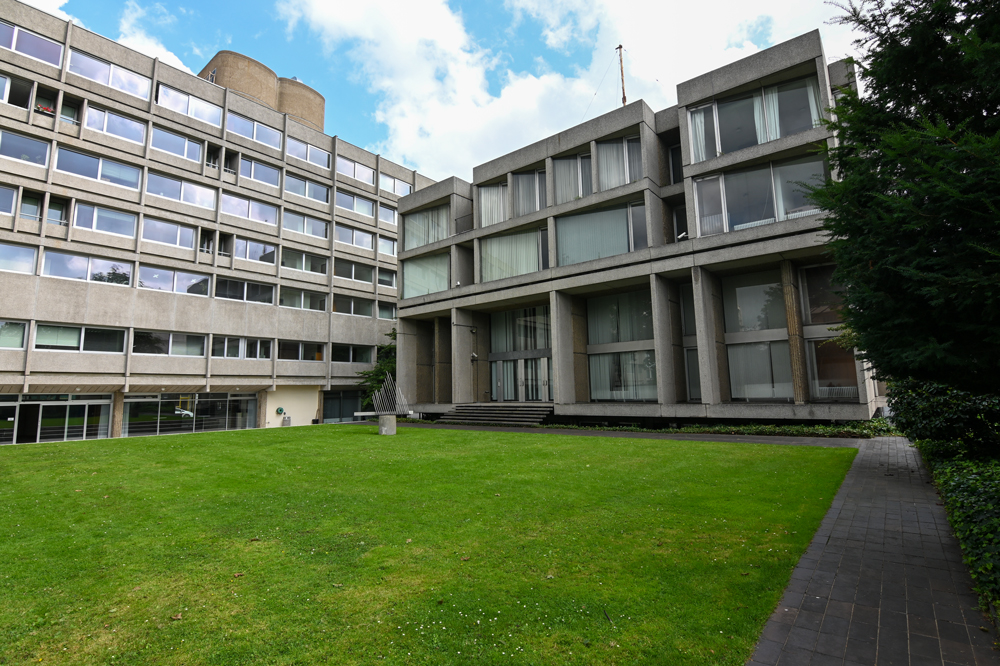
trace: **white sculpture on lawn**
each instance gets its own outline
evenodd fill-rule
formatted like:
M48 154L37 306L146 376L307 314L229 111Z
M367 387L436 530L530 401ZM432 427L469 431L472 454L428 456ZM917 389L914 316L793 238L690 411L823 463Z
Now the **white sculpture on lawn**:
M373 394L372 399L374 412L356 412L354 416L379 416L379 435L396 435L396 416L407 416L413 413L409 409L408 403L399 388L395 383L391 374L387 374L384 382L381 388Z

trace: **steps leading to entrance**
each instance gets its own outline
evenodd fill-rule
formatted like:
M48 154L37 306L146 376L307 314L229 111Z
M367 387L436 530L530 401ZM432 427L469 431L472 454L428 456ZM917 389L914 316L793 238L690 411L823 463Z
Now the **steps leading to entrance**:
M554 409L550 404L528 403L501 403L474 403L458 405L438 419L438 423L482 425L509 425L514 426L537 425L541 424L553 413Z

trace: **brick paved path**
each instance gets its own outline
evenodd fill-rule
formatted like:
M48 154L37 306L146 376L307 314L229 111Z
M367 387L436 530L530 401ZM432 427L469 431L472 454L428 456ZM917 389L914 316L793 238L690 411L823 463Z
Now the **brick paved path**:
M1000 653L990 647L997 636L979 610L961 554L927 470L922 465L917 453L904 438L880 438L862 443L856 459L816 535L794 571L784 597L767 624L750 665L868 666L873 665L939 665L1000 666Z

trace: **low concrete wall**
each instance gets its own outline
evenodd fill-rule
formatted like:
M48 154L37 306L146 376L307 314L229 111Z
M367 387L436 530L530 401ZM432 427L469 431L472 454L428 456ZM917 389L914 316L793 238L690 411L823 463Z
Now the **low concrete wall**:
M292 426L309 425L314 418L321 418L321 399L322 393L319 386L278 386L275 391L268 394L265 418L265 427L280 427L284 416L290 416ZM280 406L285 412L279 415L275 412Z

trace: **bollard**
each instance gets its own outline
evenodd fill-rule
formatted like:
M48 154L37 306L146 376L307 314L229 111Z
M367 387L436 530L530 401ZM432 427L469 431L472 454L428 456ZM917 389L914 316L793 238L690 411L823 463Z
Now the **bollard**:
M396 435L396 415L379 415L379 435Z

